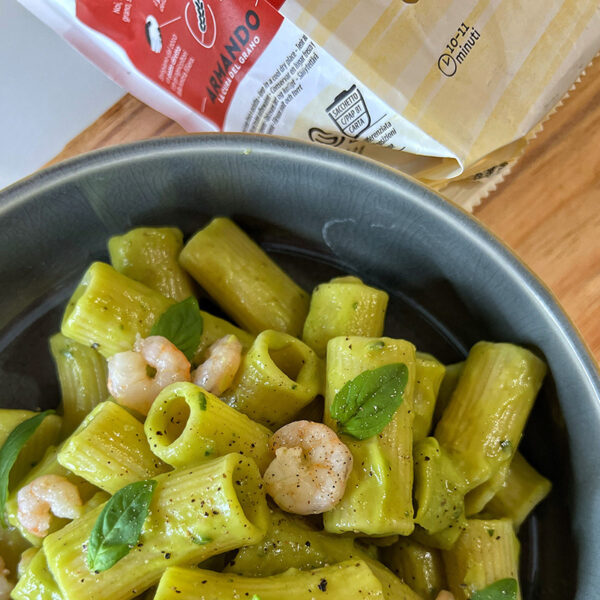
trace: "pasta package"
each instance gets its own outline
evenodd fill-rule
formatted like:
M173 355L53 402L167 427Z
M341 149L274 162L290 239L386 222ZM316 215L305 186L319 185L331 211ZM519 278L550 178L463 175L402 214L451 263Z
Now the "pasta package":
M472 205L499 181L503 170L523 149L530 134L557 104L600 48L600 14L595 0L477 0L430 2L415 0L179 0L19 0L26 7L42 19L128 91L191 131L239 131L281 135L353 151L386 163L439 189L464 206Z

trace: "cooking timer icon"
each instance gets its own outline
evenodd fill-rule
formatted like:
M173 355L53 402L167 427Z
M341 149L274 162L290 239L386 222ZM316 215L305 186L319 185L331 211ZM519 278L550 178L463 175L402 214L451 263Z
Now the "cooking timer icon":
M350 137L356 138L370 126L371 122L371 118L365 101L360 91L355 84L347 90L342 91L326 109L329 115L341 132Z

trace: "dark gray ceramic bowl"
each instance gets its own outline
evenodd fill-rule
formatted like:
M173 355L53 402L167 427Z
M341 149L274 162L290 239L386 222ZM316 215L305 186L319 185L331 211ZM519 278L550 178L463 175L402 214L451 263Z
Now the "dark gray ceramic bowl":
M138 225L176 224L189 235L214 215L231 215L307 289L337 273L350 271L390 291L391 297L387 333L413 340L419 347L448 362L461 359L472 344L481 339L510 341L531 347L546 358L552 374L545 385L530 420L521 449L531 462L555 483L552 494L523 528L522 580L526 599L600 599L600 381L594 363L572 325L543 285L496 239L467 215L414 182L372 162L324 148L272 138L235 135L207 135L152 141L93 153L49 169L0 193L0 403L6 407L52 406L58 402L58 391L47 349L47 336L58 329L63 305L87 265L94 259L106 259L107 237Z

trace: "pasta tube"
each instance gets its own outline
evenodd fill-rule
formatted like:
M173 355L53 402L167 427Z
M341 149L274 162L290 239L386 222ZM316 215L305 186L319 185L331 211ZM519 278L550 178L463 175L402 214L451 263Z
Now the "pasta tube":
M358 277L340 277L319 285L314 289L311 297L309 313L304 324L302 340L308 345L321 357L325 356L329 339L340 336L355 336L378 337L382 335L389 294L381 290L367 286Z
M259 544L241 548L236 556L226 567L224 571L251 577L264 577L281 573L290 568L308 570L351 559L364 561L378 578L383 587L384 598L392 600L418 600L418 596L389 570L376 560L370 558L364 549L357 547L352 537L335 535L312 529L305 520L278 510L270 510L271 521L265 537Z
M259 334L243 359L233 384L222 396L223 400L252 419L270 428L278 428L292 420L299 411L310 403L323 389L323 363L311 349L299 340L287 334L271 330L267 330Z
M269 448L270 431L229 406L212 394L192 383L182 382L169 385L157 396L147 416L144 427L150 449L162 460L175 467L180 467L233 452L238 452L255 460L261 472L265 470L272 458Z
M431 355L424 353L416 352L416 379L414 393L414 412L413 439L415 443L426 437L430 431L437 397L439 389L445 374L445 367Z
M445 374L439 389L434 411L433 424L436 425L441 418L444 411L448 405L460 378L464 369L465 362L464 361L454 364L446 365L445 370Z
M26 571L20 579L11 593L12 600L62 600L63 597L53 577L48 568L46 557L43 550L39 550L33 558Z
M442 553L447 575L449 587L457 600L467 600L474 592L482 589L499 580L507 578L513 578L518 581L518 571L519 543L516 537L510 520L468 520L466 528L452 549ZM521 600L521 595L518 591L517 599Z
M495 475L503 463L511 460L520 440L524 426L546 371L546 365L528 350L509 344L495 344L487 342L480 342L471 349L462 374L450 402L436 428L435 435L442 447L449 452L466 479L468 489L473 489Z
M124 408L109 400L98 405L83 422L79 429L64 442L58 454L58 462L67 469L96 486L112 494L124 486L136 481L150 478L169 469L151 450L144 432L144 426Z
M108 265L98 262L91 265L70 300L64 314L61 331L66 336L78 341L83 345L96 349L105 357L109 357L118 352L131 350L137 336L147 337L156 321L174 301L119 273ZM206 351L212 344L223 336L233 334L239 339L244 349L248 349L254 339L252 335L226 321L204 311L200 311L203 321L202 337L194 356L195 364L204 361Z
M41 422L35 431L22 448L10 472L9 486L10 490L25 477L33 465L37 464L42 458L48 447L54 445L59 441L62 419L58 415L48 414ZM0 446L1 448L12 431L23 422L35 416L37 413L28 410L8 409L0 409Z
M86 546L95 523L103 507L101 506L45 538L44 545L49 567L64 596L68 598L92 598L96 600L130 600L156 583L167 565L185 565L199 562L211 556L245 545L256 543L264 536L268 522L267 507L260 475L254 462L236 453L200 465L160 475L154 478L157 482L137 546L110 568L101 572L90 572L86 562Z
M440 590L445 588L445 572L441 554L438 550L426 547L409 538L401 538L399 541L384 551L384 563L399 577L405 582L421 597L425 600L434 600Z
M193 363L197 364L201 362L206 358L205 353L212 344L219 339L228 335L235 335L241 343L244 352L248 351L254 340L254 336L225 320L204 311L200 311L203 319L203 331L201 341L194 357Z
M182 301L189 297L194 295L191 278L181 267L178 262L178 258L183 246L183 234L178 228L170 227L152 228L145 227L134 229L120 236L114 236L109 239L108 248L112 266L119 272L146 285L150 288L175 301Z
M222 308L243 328L256 335L267 328L283 332L299 337L308 309L309 299L305 291L295 284L287 274L270 259L264 251L228 218L216 218L207 226L194 235L185 246L179 257L180 263Z
M82 344L96 349L104 356L109 358L114 353L132 349L137 334L147 337L159 316L174 302L158 292L116 271L110 266L99 261L91 265L70 300L64 315L61 331L66 337L76 340ZM244 349L250 348L254 336L224 320L204 311L200 311L203 319L203 334L195 356L195 362L199 362L211 344L225 335L234 334L240 341Z
M432 437L428 437L415 444L414 451L415 466L414 475L415 482L414 491L415 500L418 507L414 521L430 534L438 533L452 525L456 525L464 512L464 483L461 476L450 459L439 445L436 439Z
M281 573L290 568L306 570L317 568L330 564L364 557L364 553L357 548L352 537L334 535L313 529L306 520L277 509L270 509L269 525L265 537L256 545L243 547L224 569L227 572L250 577L264 577Z
M466 527L466 519L464 513L459 518L457 522L450 525L447 528L432 534L427 533L426 530L419 526L416 526L411 538L425 546L442 550L448 550L452 548Z
M383 595L385 600L422 600L422 598L411 589L407 584L402 581L392 572L379 561L372 558L364 557L363 559L381 583L383 588Z
M105 358L92 348L69 339L59 332L50 338L50 350L56 366L61 390L61 410L63 417L62 432L65 437L73 432L86 416L98 403L107 399L109 395L107 388L107 366Z
M345 495L336 507L324 514L325 531L336 533L351 531L376 536L409 535L414 527L412 497L413 469L412 453L413 395L415 380L415 347L407 341L385 338L338 337L329 341L327 355L327 381L324 422L334 429L337 425L331 416L331 406L336 395L346 382L353 379L364 371L394 363L406 363L409 375L402 403L381 434L365 440L359 440L343 435L342 439L352 453L354 466L347 483Z
M170 568L166 570L160 583L154 600L229 600L233 598L250 598L256 596L263 600L279 600L284 597L290 600L313 600L316 596L359 599L384 599L383 586L364 561L347 561L338 564L309 571L290 570L280 574L268 577L253 578L198 569Z
M488 503L502 487L508 474L512 460L503 463L492 477L472 490L467 493L464 499L465 511L466 516L469 517L480 513Z
M510 465L508 473L501 488L485 507L485 512L497 518L508 518L512 520L514 527L518 529L534 507L546 497L551 489L550 481L537 472L518 451Z
M89 268L69 301L63 317L61 333L67 337L98 350L106 358L118 352L129 350L133 347L137 333L146 338L159 316L174 302L150 288L119 273L110 266L101 262L95 262Z

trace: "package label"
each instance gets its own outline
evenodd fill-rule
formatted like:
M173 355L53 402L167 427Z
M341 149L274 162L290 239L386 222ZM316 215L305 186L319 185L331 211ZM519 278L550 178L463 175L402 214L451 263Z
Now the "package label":
M598 0L455 0L444 2L381 0L111 0L18 0L136 97L193 131L237 131L281 135L352 151L384 163L449 194L468 208L502 179L496 176L520 154L540 121L564 95L583 68L600 49Z
M111 38L125 50L135 67L148 77L181 99L213 122L218 127L222 129L229 104L239 84L268 45L284 19L270 4L263 0L110 0L76 0L77 17L87 25Z

